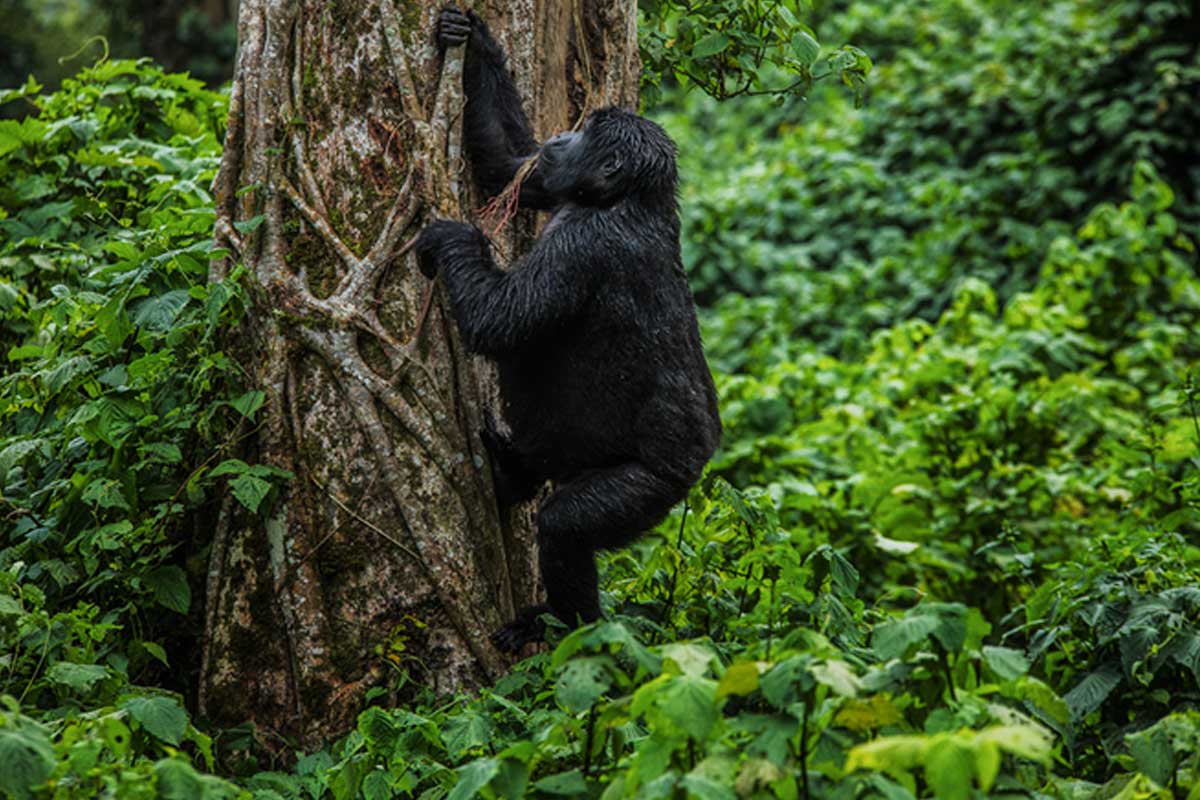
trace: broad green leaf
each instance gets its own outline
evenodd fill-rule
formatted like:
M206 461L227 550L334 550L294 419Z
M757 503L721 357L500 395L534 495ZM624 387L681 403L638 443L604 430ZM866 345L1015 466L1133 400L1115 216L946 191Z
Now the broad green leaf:
M999 774L1002 758L1000 747L992 741L978 742L974 750L975 770L980 788L986 792L990 790Z
M108 670L104 665L74 663L70 662L58 662L49 669L46 674L47 679L56 684L68 687L80 693L87 693L99 682L108 676Z
M458 756L468 751L484 748L490 744L495 731L491 720L486 716L474 710L468 710L450 717L442 726L441 733L447 749L454 756Z
M191 764L176 758L159 760L153 767L157 783L158 795L163 800L226 800L238 795L237 787L215 777L199 773Z
M239 233L246 234L250 233L257 229L266 219L265 215L258 215L246 220L239 220L234 222L233 226Z
M791 42L791 47L797 58L800 62L806 65L812 65L816 60L820 52L820 45L813 36L804 31L799 31L793 35Z
M367 773L362 782L360 790L364 800L392 800L393 794L388 773L381 770L372 770Z
M547 776L537 781L532 785L537 790L549 794L572 797L579 797L588 795L587 783L579 769Z
M651 727L663 731L669 735L676 732L682 733L698 741L704 741L719 715L715 692L717 682L696 676L664 674L642 686L634 695L630 713L637 714L644 713Z
M152 589L156 601L163 606L179 613L186 614L190 607L191 593L186 574L182 569L176 566L171 565L158 568L148 573L145 579L148 587Z
M32 790L46 781L55 765L55 757L52 745L41 729L29 724L16 729L0 729L0 790L19 800L32 797Z
M687 774L680 780L679 785L688 792L689 797L695 797L701 800L736 800L737 795L732 789L717 782L710 778L693 774Z
M1050 758L1052 741L1046 729L1031 725L1004 725L989 727L977 734L976 741L994 743L1006 752L1032 761L1045 762Z
M139 695L128 698L119 705L124 710L146 730L162 741L175 746L180 744L188 723L187 713L176 699L157 695Z
M729 667L719 681L717 686L716 695L718 699L731 695L745 696L754 692L759 686L759 664L755 662L738 662Z
M763 697L776 708L783 709L800 700L815 686L815 680L811 670L812 659L807 656L794 656L779 663L759 678Z
M608 656L578 657L568 662L561 672L556 683L555 695L559 702L571 712L576 713L590 708L611 686L611 678L607 666Z
M880 659L887 660L903 657L909 648L926 641L929 636L938 626L939 622L936 617L925 615L906 615L906 616L883 623L875 627L872 634L872 646Z
M231 402L232 407L245 417L249 419L252 419L256 411L262 406L265 399L265 392L258 390L253 390L243 394Z
M467 800L479 794L479 790L485 787L500 770L500 765L495 758L481 758L457 769L458 781L450 793L449 800Z
M836 694L843 697L856 697L862 690L862 681L850 668L846 663L839 660L828 659L812 664L811 673L817 682L829 687Z
M1142 731L1126 735L1125 739L1140 771L1162 786L1167 786L1175 776L1177 758L1168 729L1160 723Z
M489 784L489 789L506 800L520 800L525 797L530 775L529 761L535 749L530 742L518 743L527 745L527 751L520 756L507 757L499 759L499 771ZM506 748L507 753L515 748Z
M1110 664L1105 664L1088 674L1063 697L1069 709L1072 720L1079 721L1100 707L1110 694L1121 683L1121 674L1119 668Z
M239 459L226 459L216 466L210 473L211 477L216 477L226 475L238 475L246 473L249 469L249 465Z
M970 796L974 770L974 754L971 748L956 738L943 738L931 744L924 758L924 776L939 800L967 800Z
M1002 681L1014 680L1028 672L1030 664L1022 651L1004 647L984 646L982 652L986 664Z
M869 769L888 772L897 771L909 771L921 764L930 745L931 741L929 737L915 735L885 736L854 747L848 753L845 769L849 773L857 769Z
M230 482L230 487L236 499L245 507L252 512L257 512L260 505L272 488L269 482L249 474L242 474Z
M13 466L19 463L30 454L36 451L46 443L44 439L29 439L11 442L0 451L0 481Z
M665 661L673 663L681 673L694 676L703 676L709 674L712 663L717 659L716 654L709 648L700 644L686 643L672 643L663 647L662 652Z
M695 43L690 54L694 58L699 59L711 56L721 52L728 48L730 40L726 34L715 32L704 37Z
M146 641L142 641L141 645L145 651L165 666L170 667L164 647L154 642Z
M123 488L120 482L106 478L101 478L91 482L82 493L82 500L103 509L118 509L126 511L132 510L123 494Z
M19 600L6 594L0 594L0 617L11 616L17 616L25 612Z
M179 289L166 292L162 294L145 298L137 303L133 310L133 320L136 325L160 332L165 332L171 328L184 306L189 302L190 296L188 291L184 289Z

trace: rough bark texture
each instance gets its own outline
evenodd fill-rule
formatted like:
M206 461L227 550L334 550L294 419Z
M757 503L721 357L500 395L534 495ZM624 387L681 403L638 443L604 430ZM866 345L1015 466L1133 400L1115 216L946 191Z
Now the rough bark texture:
M415 685L450 692L475 688L507 667L486 637L538 591L529 518L499 521L479 432L484 411L495 407L495 379L486 363L463 352L438 289L419 337L428 284L402 249L424 222L435 216L469 219L482 200L472 195L456 132L461 111L461 48L439 57L430 33L442 0L242 0L239 21L239 50L224 159L216 182L217 240L231 255L213 269L217 278L244 264L252 301L250 317L233 346L268 399L259 414L250 458L295 473L270 508L256 516L228 501L213 534L206 603L206 633L199 700L202 712L223 723L251 718L264 730L314 744L349 727L371 685L389 686L398 704ZM472 4L504 44L540 137L570 127L591 109L609 104L634 105L638 74L634 0L496 0ZM512 257L530 242L539 221L521 214L495 236L502 257Z

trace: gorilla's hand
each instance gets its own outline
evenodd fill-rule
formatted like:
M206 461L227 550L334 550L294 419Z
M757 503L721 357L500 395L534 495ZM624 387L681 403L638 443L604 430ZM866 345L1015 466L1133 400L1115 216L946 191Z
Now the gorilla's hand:
M437 24L436 39L439 49L444 50L448 48L466 44L471 36L474 15L470 12L464 12L453 6L447 6L440 12Z
M465 245L470 246L483 238L482 233L472 225L448 220L438 220L425 227L420 233L414 246L414 251L419 268L425 277L431 279L435 277L439 268L447 256L457 247Z

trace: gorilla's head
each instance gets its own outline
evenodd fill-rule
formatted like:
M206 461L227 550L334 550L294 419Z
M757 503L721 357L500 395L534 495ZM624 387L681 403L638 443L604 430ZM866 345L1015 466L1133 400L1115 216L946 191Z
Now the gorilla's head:
M558 134L545 142L540 152L537 168L545 189L563 201L584 205L607 206L625 198L652 204L674 203L676 184L676 146L659 125L631 112L614 107L595 111L588 118L582 131Z

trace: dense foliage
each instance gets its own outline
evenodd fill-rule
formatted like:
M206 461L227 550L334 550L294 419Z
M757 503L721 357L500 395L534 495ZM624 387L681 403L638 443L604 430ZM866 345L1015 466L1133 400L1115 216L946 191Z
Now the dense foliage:
M878 65L865 109L836 89L798 101L670 95L658 116L681 143L686 247L722 400L726 444L685 506L642 543L607 560L609 621L567 635L474 699L424 698L402 709L369 708L344 740L268 771L247 731L201 731L185 709L203 584L204 536L214 481L230 480L245 506L268 503L275 476L227 457L261 404L212 335L241 314L237 282L207 284L209 201L222 100L189 81L134 62L103 63L47 97L26 86L39 116L0 124L0 335L7 361L0 398L0 791L13 797L195 797L320 798L585 796L657 798L937 797L1200 798L1200 379L1200 282L1196 244L1197 23L1185 3L855 2L831 9L824 29L869 51ZM396 683L407 680L402 642L388 653Z
M236 366L216 347L214 332L237 317L240 307L236 283L207 283L213 212L208 188L219 156L218 127L224 120L225 98L202 90L199 82L132 62L108 62L86 70L53 95L39 96L35 83L4 97L38 105L38 115L0 124L0 338L7 361L0 388L0 689L8 706L0 739L0 786L18 796L50 775L64 776L75 797L92 797L105 785L144 784L152 766L125 760L125 755L161 753L187 739L208 753L208 737L193 728L177 695L162 690L187 688L169 666L192 660L193 590L199 571L185 572L202 545L188 514L205 503L217 458L237 430L236 419L254 412L261 393L232 394ZM175 658L176 638L185 649Z

